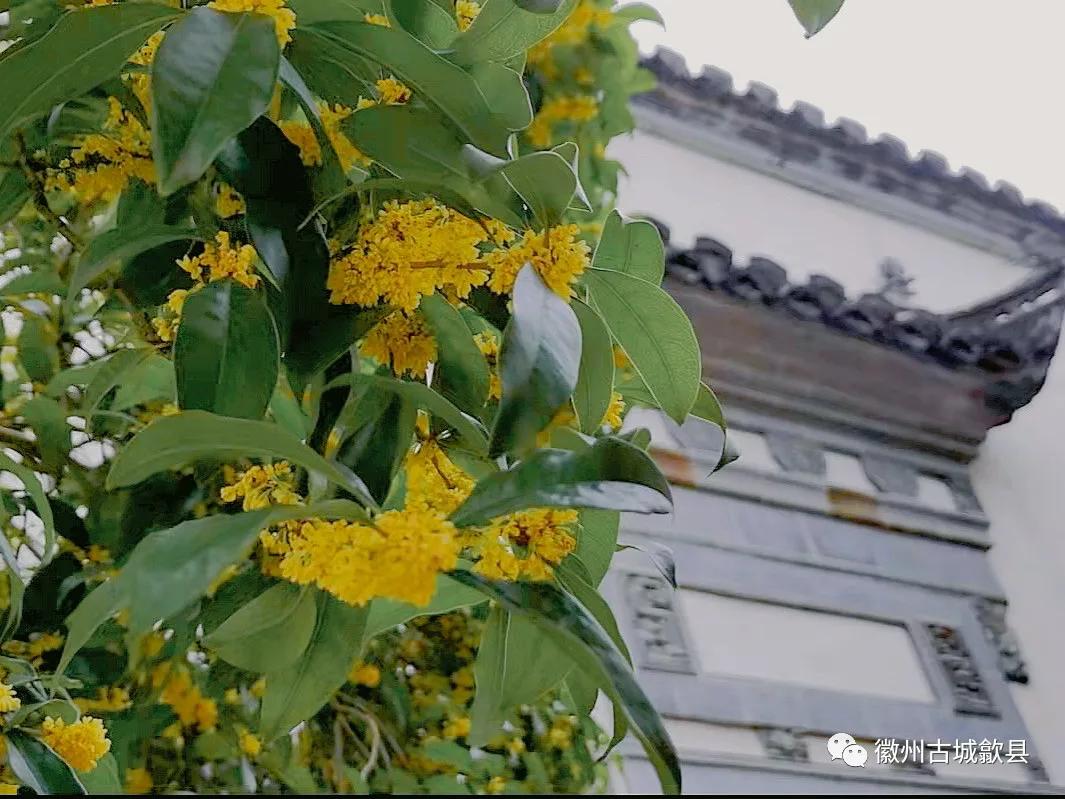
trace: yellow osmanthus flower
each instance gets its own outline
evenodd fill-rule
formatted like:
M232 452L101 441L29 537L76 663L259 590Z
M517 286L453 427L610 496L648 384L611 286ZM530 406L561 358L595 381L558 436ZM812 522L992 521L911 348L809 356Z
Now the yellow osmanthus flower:
M356 685L362 685L371 688L375 688L380 684L381 678L380 670L374 665L359 661L353 667L348 675L348 681Z
M292 40L291 33L296 24L296 14L290 9L285 6L285 0L213 0L208 6L219 11L234 13L252 12L268 16L274 20L276 33L279 44L282 48Z
M362 340L361 352L390 367L397 376L407 374L417 378L425 377L429 363L437 358L436 340L425 321L416 313L396 311L377 323Z
M449 740L466 737L469 733L471 728L471 719L465 715L457 718L450 720L444 725L443 730L444 737Z
M133 705L128 691L118 686L98 687L96 698L83 697L74 699L74 703L82 713L94 713L119 712L127 709Z
M475 482L469 475L451 461L444 452L439 443L434 440L422 441L417 450L408 456L405 464L406 484L406 508L416 508L448 515L464 502L473 489Z
M245 202L239 193L231 186L225 183L220 183L217 188L215 201L216 213L222 218L228 218L246 212L246 206Z
M46 185L49 190L71 192L80 203L87 205L97 201L109 202L117 197L125 188L131 179L139 179L150 184L155 183L155 171L151 153L150 134L136 117L122 106L117 98L109 97L109 112L100 132L87 135L79 146L72 151L69 157L59 162L60 169L48 177Z
M602 420L602 424L609 426L612 430L617 430L622 426L625 403L623 398L619 392L613 391L610 402Z
M31 634L29 642L25 642L14 640L9 640L2 645L2 652L29 660L34 666L40 666L44 655L62 648L64 641L64 637L57 633L46 632Z
M491 778L485 788L486 793L495 795L496 794L502 794L506 788L506 779L502 776L498 775Z
M14 688L4 682L0 681L0 713L5 713L17 710L21 707L21 701L15 693Z
M131 89L147 113L151 107L151 79L149 69L154 60L164 36L164 31L159 31L151 36L129 59L130 63L143 68L143 70L128 73L122 77L129 82Z
M461 31L467 30L472 24L481 10L481 4L472 0L456 0L455 7L455 12L458 26Z
M489 231L475 221L431 199L404 202L390 201L381 208L376 217L362 224L352 245L332 259L327 283L332 303L371 306L382 300L402 310L411 311L417 308L422 296L443 288L458 298L466 298L474 287L483 284L489 276L480 263L478 245L486 241Z
M568 301L572 295L571 283L589 266L590 249L586 242L578 238L579 228L573 224L552 227L539 232L527 230L521 239L507 247L492 251L484 257L484 262L492 272L487 284L492 291L502 294L510 293L519 272L526 263L531 263L549 288Z
M619 345L614 345L612 351L615 368L620 369L626 369L631 366L631 362L623 349Z
M264 547L280 555L280 572L283 577L298 584L314 584L352 605L361 606L375 597L389 597L424 607L434 593L437 574L452 569L457 562L459 543L455 527L440 514L418 509L408 509L384 512L375 518L372 525L346 521L306 520L295 529L291 525L279 534L263 533L264 539L274 535L274 542L264 541Z
M248 288L256 288L260 279L254 270L256 254L254 247L248 244L234 246L227 231L221 231L216 234L214 242L208 242L205 246L203 252L195 256L185 256L177 261L177 265L194 279L199 285L230 278Z
M292 505L301 503L302 498L295 488L295 476L288 461L279 461L271 464L255 465L235 475L230 483L221 489L220 497L223 502L229 503L241 500L243 510L248 511L261 509L273 505Z
M549 580L556 566L577 547L571 528L580 518L575 510L545 508L521 511L494 520L476 535L472 548L481 554L474 570L489 578L513 581L523 577L534 580Z
M410 88L393 77L383 79L379 79L374 83L379 95L380 102L389 105L399 105L407 103L411 99L412 95Z
M552 126L560 122L584 122L595 118L598 114L598 103L594 97L583 95L551 97L544 102L525 132L528 139L534 146L543 148L552 145Z
M136 795L142 795L151 793L153 786L153 781L151 775L146 768L140 767L127 769L125 776L125 790L127 794Z
M355 146L341 129L341 123L355 112L355 109L339 104L330 104L318 101L318 110L322 125L340 164L342 171L347 172L356 166L367 166L373 162ZM299 148L302 163L306 166L322 166L323 156L320 143L311 125L307 121L285 120L280 123L281 130L288 139Z
M62 718L45 717L41 730L43 739L50 748L71 767L84 772L94 769L98 760L110 750L111 743L107 736L107 732L101 720L87 715L72 724L67 724Z
M555 47L580 45L588 41L594 28L602 30L609 26L614 19L614 15L611 10L598 7L595 0L582 0L562 25L548 37L531 48L527 55L527 63L538 68L550 79L559 76L559 69L552 59L552 52Z
M484 331L474 336L474 341L485 358L490 371L489 399L499 399L501 395L501 381L497 369L500 344L498 337L492 331Z
M366 13L364 16L364 21L370 24L386 27L391 27L391 23L387 16L382 14L370 13Z
M193 683L188 672L182 669L169 675L160 697L160 702L170 706L177 716L182 727L187 729L194 726L201 732L212 730L217 726L218 712L216 701L203 695L198 686Z
M251 759L257 758L261 752L263 747L262 740L256 735L245 729L239 730L239 736L238 740L241 751Z

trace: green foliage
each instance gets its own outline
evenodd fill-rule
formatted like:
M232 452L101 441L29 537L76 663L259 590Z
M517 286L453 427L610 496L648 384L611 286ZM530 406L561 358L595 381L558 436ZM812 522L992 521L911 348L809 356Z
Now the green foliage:
M482 8L449 0L290 0L286 3L176 2L27 0L13 4L0 61L0 287L6 345L0 363L0 471L11 490L0 497L3 697L8 756L0 780L45 792L584 792L603 786L603 751L632 729L670 792L680 791L678 764L663 726L634 677L619 627L599 589L616 549L620 512L668 513L672 495L641 431L621 431L624 401L725 428L720 405L700 379L701 358L691 324L662 288L664 249L656 227L613 211L619 165L605 155L610 138L633 127L626 100L649 86L627 26L654 11L600 0L486 0ZM616 706L612 744L588 715L601 690ZM72 725L96 746L66 747Z

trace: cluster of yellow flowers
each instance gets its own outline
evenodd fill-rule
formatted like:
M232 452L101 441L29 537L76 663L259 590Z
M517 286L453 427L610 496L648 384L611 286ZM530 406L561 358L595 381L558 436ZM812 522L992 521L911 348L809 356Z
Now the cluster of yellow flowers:
M189 294L203 287L206 283L230 278L248 288L255 288L261 279L255 272L256 250L250 245L246 244L234 246L227 231L220 231L213 242L208 242L200 254L193 256L184 256L175 263L196 281L191 289L179 289L171 292L158 317L153 319L152 323L156 333L163 342L174 341L184 304Z
M474 571L490 578L512 581L524 578L535 580L549 580L556 566L576 548L576 541L571 530L579 518L578 511L546 508L521 511L493 520L487 527L475 534L471 547L481 554Z
M455 7L455 12L458 26L461 31L467 30L472 24L481 11L481 4L472 0L456 0Z
M468 497L475 484L474 480L464 471L453 463L435 440L430 439L420 442L417 450L408 456L405 466L405 474L407 482L407 507L415 507L428 511L435 511L443 515L449 515Z
M610 25L615 17L609 8L600 8L594 0L582 0L560 27L548 37L532 47L528 52L527 63L536 67L548 77L553 78L558 75L559 69L552 59L552 51L558 45L578 45L588 41L593 28L604 29Z
M87 205L97 201L108 202L115 199L126 187L131 179L139 179L150 184L155 183L155 171L151 153L150 135L141 122L114 97L108 97L109 112L100 132L87 135L79 146L71 152L70 156L60 161L59 170L50 174L46 182L46 189L72 193L80 203Z
M327 285L332 303L371 306L382 300L402 310L416 310L422 296L444 288L459 297L466 297L474 286L483 284L488 276L478 261L480 254L478 246L489 237L486 229L473 220L430 199L406 202L388 201L375 217L362 225L354 242L332 260Z
M370 688L375 688L380 684L381 678L380 669L375 665L367 663L363 661L358 661L352 668L348 676L348 681L355 685L361 685Z
M21 701L17 696L12 686L0 681L0 713L5 713L17 710L21 707Z
M41 728L42 737L45 743L70 766L80 771L87 772L95 768L99 758L103 757L111 748L111 743L101 720L90 716L84 716L76 722L68 724L61 718L46 717Z
M182 667L172 671L170 663L164 663L159 665L153 675L153 683L165 683L159 698L160 702L169 706L177 716L182 727L189 728L196 727L200 733L215 729L218 719L218 707L214 700L203 695L199 687L194 684L188 672Z
M213 0L208 6L219 11L235 13L253 12L267 16L273 19L279 44L282 48L292 40L291 33L296 23L296 14L285 6L285 0Z
M64 637L56 632L32 633L28 642L24 642L16 640L9 640L2 645L2 652L26 660L36 667L40 666L45 654L59 650L64 645Z
M165 34L162 30L151 36L144 45L129 58L129 62L144 69L133 71L123 75L123 79L129 83L131 89L146 112L150 111L151 105L151 80L149 68L154 61L156 54Z
M285 461L279 461L271 464L255 465L237 474L228 475L228 485L222 488L220 494L222 501L229 503L241 500L243 510L247 511L256 510L277 504L284 505L300 504L302 497L295 491L295 478L290 464Z
M142 767L131 768L126 770L125 781L125 789L127 794L134 795L142 795L150 793L153 789L154 785L151 775L148 770Z
M97 713L118 712L128 709L132 704L129 692L125 689L118 686L99 687L95 698L82 697L74 699L74 703L82 713Z
M560 122L584 122L595 118L599 111L598 101L593 97L588 95L563 95L545 100L524 134L535 147L546 148L553 142L552 126Z
M216 213L223 219L247 212L245 202L238 192L231 186L225 183L219 183L216 188L215 205Z
M391 368L396 375L408 374L416 378L424 378L429 364L437 358L437 345L429 327L417 312L396 311L377 323L363 339L361 349L362 353Z
M562 225L540 231L527 230L522 238L507 248L500 248L485 255L484 263L492 270L487 286L496 293L507 294L511 292L520 269L527 263L531 263L549 288L560 296L568 300L572 294L571 285L578 276L584 272L589 263L590 249L587 243L578 238L580 232L577 225Z
M436 574L455 568L459 547L455 527L438 513L410 508L385 512L377 516L371 525L346 521L307 520L296 526L288 526L282 535L267 532L262 535L264 550L280 556L280 576L298 584L314 584L352 605L361 606L376 597L386 597L421 605L428 603L434 593Z

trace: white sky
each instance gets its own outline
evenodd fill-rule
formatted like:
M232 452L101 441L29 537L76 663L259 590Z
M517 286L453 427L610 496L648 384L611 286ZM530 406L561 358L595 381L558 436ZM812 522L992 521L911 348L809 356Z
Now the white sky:
M729 71L739 89L754 79L775 88L785 109L800 99L823 108L828 123L843 115L864 124L872 137L887 131L906 142L912 154L927 148L945 155L953 169L966 165L985 174L992 183L1000 178L1016 185L1027 198L1039 198L1065 210L1065 0L847 0L838 16L818 35L807 41L785 0L650 0L666 21L665 31L650 23L639 23L632 29L647 53L660 44L683 54L694 73L708 63Z

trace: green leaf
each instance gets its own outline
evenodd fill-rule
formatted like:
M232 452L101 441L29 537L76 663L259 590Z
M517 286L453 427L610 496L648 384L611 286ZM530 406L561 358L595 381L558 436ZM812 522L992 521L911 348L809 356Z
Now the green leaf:
M596 268L622 272L658 285L662 282L664 271L664 247L658 229L651 223L645 220L628 220L615 210L608 216L591 264Z
M336 461L350 469L361 478L377 501L383 503L388 495L394 478L410 450L414 439L417 411L415 406L398 393L387 393L378 404L370 400L374 412L370 414L362 413L363 405L358 407L360 426L342 442L336 456ZM367 399L365 391L361 399Z
M659 407L678 423L682 423L696 400L700 383L701 361L697 338L690 322L680 307L668 294L652 283L622 272L591 268L583 275L594 306L599 310L615 338L630 360L634 369L646 385Z
M229 459L242 458L280 458L309 470L321 473L325 478L348 491L370 507L376 506L363 483L346 469L325 459L298 439L274 423L224 417L202 411L188 411L174 415L158 418L130 440L114 460L107 478L108 490L133 485L158 472L184 465L201 458Z
M668 483L648 456L638 448L617 438L608 437L596 440L595 444L580 452L541 448L512 469L495 473L479 481L470 496L452 515L453 523L461 527L484 523L497 516L530 507L563 507L596 508L649 513L668 513L673 506Z
M231 14L200 7L192 10L179 22L169 29L158 50L152 69L152 109L153 153L162 195L168 195L202 175L230 138L239 133L266 111L273 95L278 73L280 54L273 19L257 14Z
M620 523L620 514L616 511L593 509L585 509L580 512L581 529L578 538L577 548L574 555L585 567L592 585L598 586L607 573L616 548Z
M512 614L496 605L491 611L485 626L474 667L476 691L470 711L471 727L466 743L471 746L484 746L496 734L509 714L520 705L534 703L561 683L574 664L565 651L559 648L554 638L546 634L525 616Z
M16 277L0 286L0 296L15 296L28 293L61 294L67 289L58 276L52 269L46 267L17 275Z
M202 240L201 236L193 229L157 223L147 225L119 226L100 235L93 239L79 259L70 281L68 296L71 300L75 299L81 290L102 274L114 263L126 260L156 247L176 241Z
M125 373L110 405L111 411L123 411L135 406L158 401L167 402L174 402L176 398L176 385L173 361L161 355L153 353Z
M262 672L267 663L274 670L289 665L304 653L314 630L316 619L315 591L287 582L279 582L240 608L206 638L204 642L224 660L242 669L254 672Z
M79 795L87 792L71 768L40 740L19 729L13 729L6 732L9 765L20 783L38 794Z
M23 405L20 412L34 432L44 466L50 470L59 471L66 462L71 446L70 428L66 421L66 413L56 400L45 396L36 396Z
M317 592L317 619L310 641L302 657L291 666L266 672L266 692L263 698L260 732L267 742L286 733L297 724L313 716L346 681L347 675L358 656L368 614L367 608L354 608L324 592Z
M805 29L807 38L813 36L825 27L836 15L843 5L844 0L788 0L796 17Z
M581 331L581 355L577 381L573 395L574 406L581 431L587 434L592 434L598 431L612 399L615 369L611 336L606 324L595 310L578 300L573 300L571 306L577 317Z
M490 374L486 361L473 339L471 332L458 310L441 295L436 293L422 298L419 309L432 331L437 344L438 355L434 373L434 385L439 378L440 393L467 413L476 414L483 408L489 390Z
M491 582L469 572L455 572L455 578L468 585L477 587L511 613L524 616L546 633L574 660L578 669L595 676L600 686L626 715L657 773L664 792L668 794L679 794L681 785L680 765L672 743L661 719L644 693L632 672L600 624L579 604L552 584L544 582Z
M570 163L561 155L552 151L542 151L526 155L509 162L500 169L501 173L526 203L537 228L546 228L557 225L569 207L577 188L577 177Z
M151 35L181 13L158 3L131 3L96 8L83 9L65 14L54 27L38 40L0 60L0 141L4 140L11 131L36 116L45 114L58 104L86 93L118 73L130 55Z
M100 366L87 386L81 402L82 410L91 432L94 418L101 403L111 391L124 382L131 371L152 354L152 350L147 347L130 348L123 347L99 362Z
M104 582L86 596L78 606L66 619L67 633L62 653L55 671L57 675L62 674L76 653L86 645L100 625L120 610L124 603L123 587L118 576Z
M77 775L78 780L82 783L87 793L113 796L124 794L123 780L119 776L118 766L115 758L111 753L107 753L99 759L95 768L88 772L82 772Z
M484 596L477 590L456 581L445 574L439 574L436 579L436 589L428 605L423 607L395 600L379 598L371 602L364 638L367 641L373 637L411 619L422 616L437 615L484 602Z
M174 361L179 404L184 410L205 410L227 416L251 419L261 419L274 391L279 368L279 347L277 333L272 316L258 293L230 280L212 282L188 296L182 310L181 319L174 345Z
M482 94L486 99L499 124L511 130L523 130L533 121L533 112L530 99L521 73L502 64L494 62L480 62L470 66L469 70Z
M503 62L516 56L523 55L533 45L548 36L564 22L576 5L576 0L564 0L554 12L549 14L539 14L521 8L515 0L491 0L482 9L469 29L455 39L451 56L456 63L467 65L485 61Z
M459 32L457 21L454 15L446 11L432 0L391 0L387 4L391 19L402 28L433 50L446 50Z
M659 11L646 3L632 3L617 7L614 11L614 16L628 23L639 21L647 21L654 22L664 27L665 23Z
M352 69L352 59L369 59L383 66L411 88L419 99L446 117L478 147L500 157L506 156L506 142L510 131L499 122L477 84L471 75L431 50L405 31L359 22L332 21L319 23L300 30L299 39L314 48L316 59L334 64L336 70ZM342 99L354 107L363 88L353 82Z
M34 382L48 383L59 369L59 358L54 339L45 321L37 315L26 313L23 317L23 321L17 345L17 353L24 369Z
M599 623L609 636L617 649L631 666L632 660L628 648L623 639L616 620L607 602L576 566L580 562L568 557L556 568L555 573L558 583Z
M324 387L323 391L343 385L368 386L379 390L391 392L408 400L418 407L436 416L455 430L468 444L478 451L483 452L487 451L487 438L483 428L476 419L466 414L430 387L418 382L395 379L382 376L358 374L346 374L332 381Z
M531 264L526 264L518 274L513 293L513 315L504 333L499 359L502 393L488 451L493 457L506 452L525 449L534 443L536 435L547 426L556 413L569 399L576 385L581 351L580 326L571 307L547 287Z
M4 224L16 216L32 195L30 188L22 171L18 169L2 169L0 173L0 224Z

